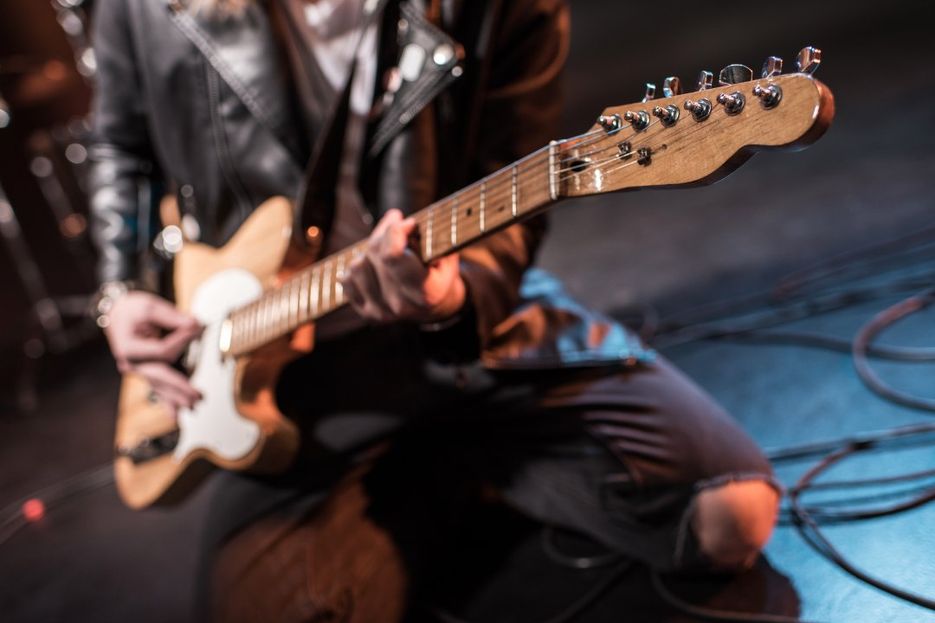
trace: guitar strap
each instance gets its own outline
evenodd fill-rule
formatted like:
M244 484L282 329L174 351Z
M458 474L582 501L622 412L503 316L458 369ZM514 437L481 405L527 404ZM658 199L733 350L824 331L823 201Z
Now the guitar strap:
M330 231L334 217L335 196L342 159L346 128L350 112L350 97L356 69L358 53L366 32L382 14L388 0L364 0L363 14L352 56L352 63L341 89L336 94L323 75L294 20L277 0L270 1L271 17L284 40L297 84L305 120L316 135L296 204L296 234L301 235L313 227L324 233Z

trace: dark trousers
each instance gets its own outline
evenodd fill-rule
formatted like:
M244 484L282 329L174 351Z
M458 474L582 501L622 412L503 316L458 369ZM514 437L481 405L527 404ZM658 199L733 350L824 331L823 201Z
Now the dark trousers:
M271 609L256 615L298 620L316 609L349 607L347 590L358 591L357 602L367 598L365 585L308 589L344 559L348 565L389 569L394 565L393 546L377 528L382 517L407 515L414 537L432 541L434 531L422 528L459 517L465 505L478 498L495 497L534 520L584 533L609 548L663 570L703 565L689 523L692 498L699 490L734 480L756 478L771 481L770 466L750 438L697 386L662 359L633 368L494 373L478 368L434 364L421 351L417 336L405 330L374 330L320 346L313 355L292 365L283 376L279 393L283 408L299 422L309 447L290 474L264 479L225 474L210 520L207 562L225 595L226 613L244 611L231 603L230 594L254 593L247 602L256 608L263 599ZM354 553L334 547L343 538L354 541L367 562L353 562ZM372 590L386 608L386 586ZM356 515L328 499L359 510ZM275 584L276 590L263 591L264 583Z

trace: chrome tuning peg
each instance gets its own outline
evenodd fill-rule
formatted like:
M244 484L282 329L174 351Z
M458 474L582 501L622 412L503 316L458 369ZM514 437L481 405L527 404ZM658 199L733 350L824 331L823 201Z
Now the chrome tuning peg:
M646 83L644 96L641 101L645 103L655 98L656 87L654 83Z
M665 78L663 85L663 96L667 98L681 93L680 80L677 76L672 76Z
M696 90L700 91L711 88L713 85L713 73L706 70L702 70L699 74L696 85Z
M782 71L783 62L782 58L775 56L769 56L764 63L762 68L761 75L763 79L771 78L780 75Z
M753 71L751 68L741 64L732 64L723 68L719 73L718 82L719 86L732 85L753 80Z
M821 61L821 50L812 46L808 46L799 51L796 60L796 67L798 72L805 73L810 75L814 73L818 67Z

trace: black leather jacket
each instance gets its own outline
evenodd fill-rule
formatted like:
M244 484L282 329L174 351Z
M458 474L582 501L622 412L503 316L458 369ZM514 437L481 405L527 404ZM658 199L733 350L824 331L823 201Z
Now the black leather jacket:
M104 281L135 278L140 240L140 180L165 180L179 190L181 211L196 218L204 243L223 245L254 207L270 196L306 197L299 204L298 223L327 222L332 156L313 161L315 186L303 195L303 178L310 146L300 131L281 48L262 2L253 3L243 15L222 20L190 14L174 0L97 0L94 39L98 65L91 178L93 233L102 253L98 276ZM440 0L427 9L419 3L388 1L385 8L377 73L395 65L400 49L413 42L427 50L425 66L416 81L405 82L372 128L361 172L364 195L375 219L393 207L409 213L519 158L554 139L561 106L560 73L569 44L568 10L564 0ZM536 219L501 231L462 252L462 271L469 290L487 364L496 367L587 365L639 360L649 356L630 334L563 297L555 281L537 272L520 288L544 232L544 220ZM336 127L332 118L312 143L327 152L329 130ZM458 58L432 54L442 44L464 52Z

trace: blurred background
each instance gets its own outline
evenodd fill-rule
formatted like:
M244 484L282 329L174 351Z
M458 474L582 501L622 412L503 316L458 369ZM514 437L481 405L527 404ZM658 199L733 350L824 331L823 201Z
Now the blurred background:
M817 77L836 94L837 116L826 136L803 153L760 153L735 173L712 187L594 197L567 203L556 212L539 264L559 275L577 298L632 325L721 401L762 444L772 449L866 434L899 425L926 426L931 408L885 399L861 382L846 351L854 334L880 311L935 284L935 48L931 40L932 15L927 2L640 3L574 0L572 49L567 63L564 136L585 132L604 108L639 101L645 84L678 75L690 91L698 72L740 62L758 70L768 55L782 56L789 72L800 47L813 44L824 51ZM120 506L108 474L118 377L97 329L86 315L95 284L84 191L94 60L88 33L93 0L0 0L0 508L0 615L5 621L110 620L190 621L200 517L210 496L210 485L177 509L134 513ZM717 582L689 582L679 588L696 603L713 607L826 621L920 621L932 613L855 580L808 547L789 520L778 531L753 575ZM481 579L462 613L477 621L541 621L602 580L600 568L576 573L543 565L521 529L511 557ZM935 510L922 505L869 522L833 522L827 533L859 567L917 594L935 593ZM696 620L653 592L646 575L626 575L572 620ZM932 444L875 453L840 468L839 477L893 477L934 468ZM883 363L878 368L902 393L935 398L931 363ZM889 342L912 349L935 344L935 314L924 309L885 335ZM21 503L32 498L48 500L46 516L27 524ZM792 484L811 463L777 461L777 473ZM932 478L912 481L909 496L932 490ZM892 500L898 491L872 489L863 496ZM851 497L830 504L846 508Z

